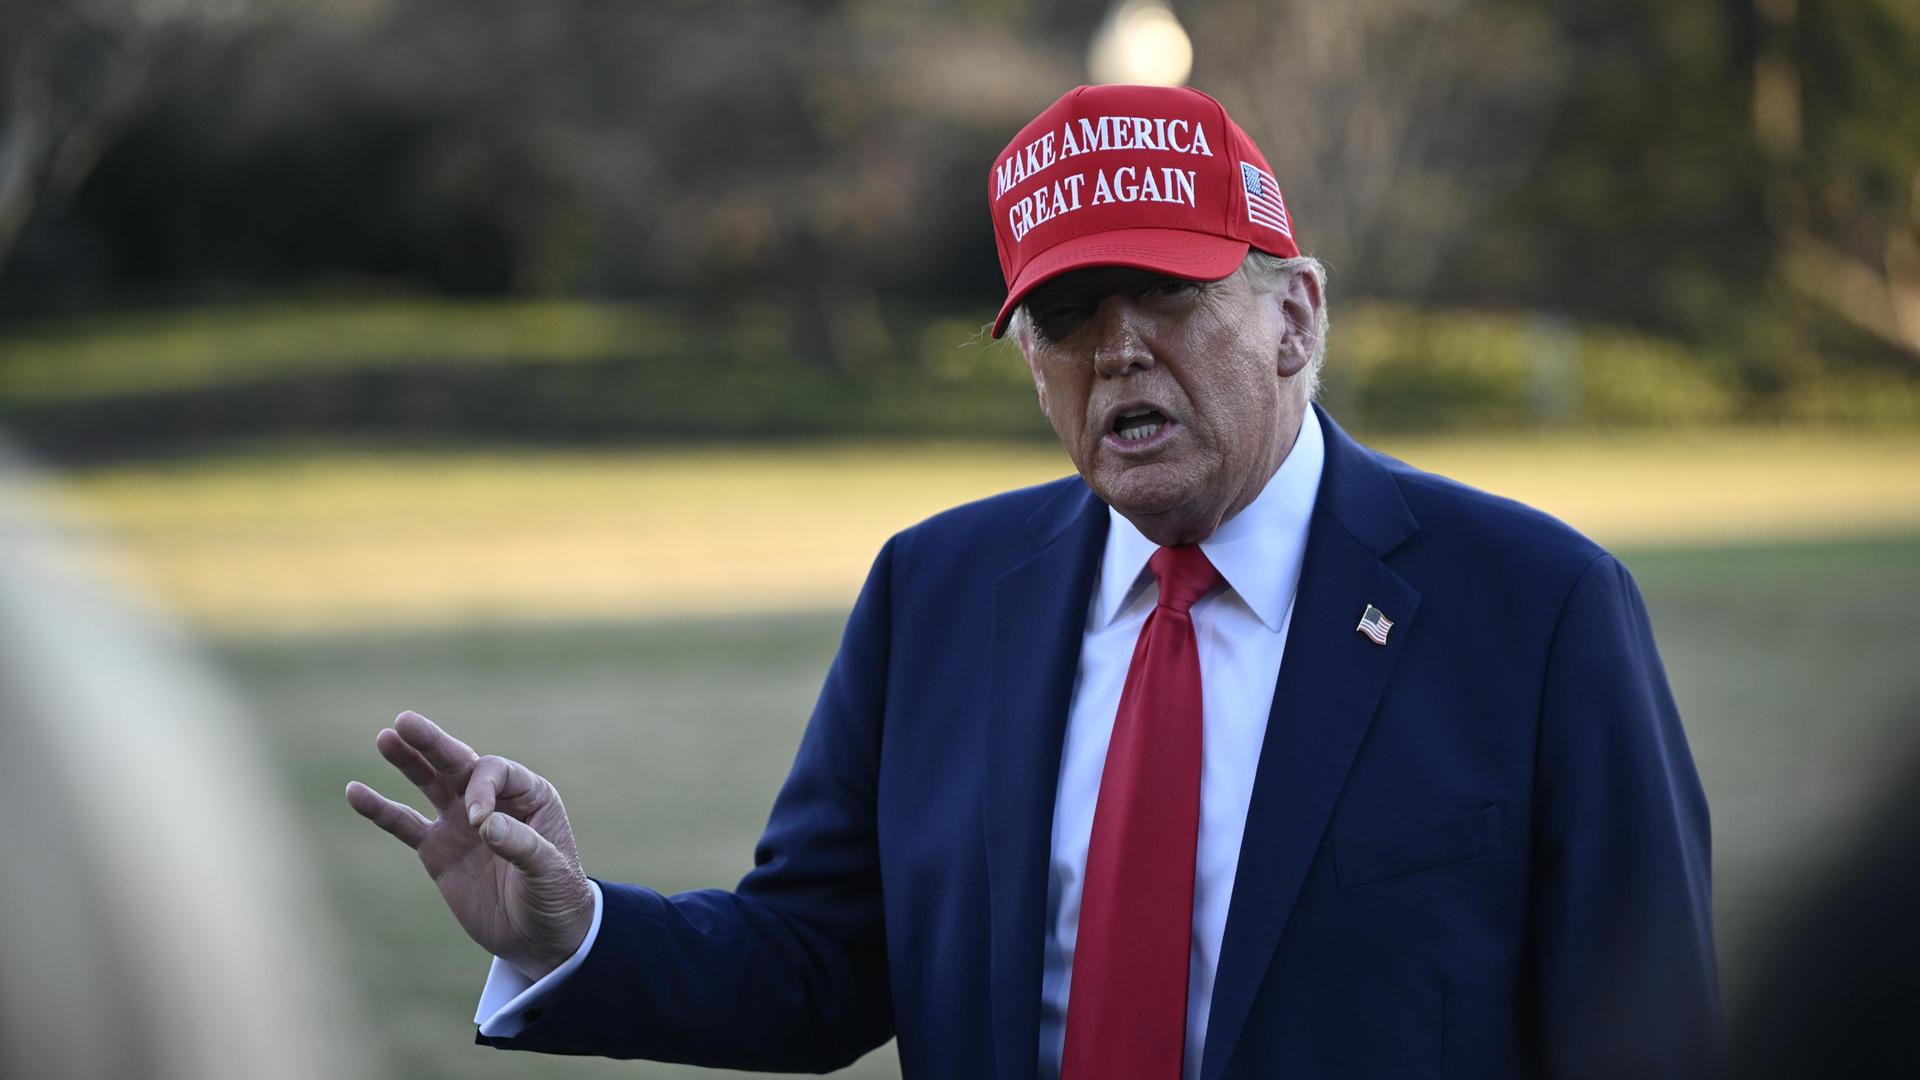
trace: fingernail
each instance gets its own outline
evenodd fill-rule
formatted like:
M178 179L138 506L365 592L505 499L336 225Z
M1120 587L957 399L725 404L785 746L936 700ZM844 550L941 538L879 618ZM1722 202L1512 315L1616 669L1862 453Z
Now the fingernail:
M490 816L485 826L486 837L491 842L497 843L502 841L506 838L508 830L508 823L503 815L495 814Z
M467 805L468 817L470 826L477 826L483 818L481 806L478 802L474 802Z

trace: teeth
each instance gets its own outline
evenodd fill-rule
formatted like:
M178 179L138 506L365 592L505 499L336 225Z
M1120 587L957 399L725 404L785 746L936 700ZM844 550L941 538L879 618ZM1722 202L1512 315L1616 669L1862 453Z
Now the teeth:
M1151 408L1139 408L1141 409L1131 410L1120 414L1119 419L1124 420L1130 418L1135 418L1147 415L1155 411Z
M1149 424L1135 427L1122 427L1119 431L1120 436L1125 440L1130 441L1149 438L1157 434L1163 426L1159 424Z

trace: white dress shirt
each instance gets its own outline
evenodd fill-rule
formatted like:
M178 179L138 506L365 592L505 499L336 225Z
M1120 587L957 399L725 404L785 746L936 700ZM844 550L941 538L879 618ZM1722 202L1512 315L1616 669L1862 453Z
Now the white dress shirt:
M1323 435L1312 409L1308 409L1289 455L1255 500L1199 545L1226 583L1192 608L1202 674L1203 752L1183 1080L1197 1080L1210 1008L1211 994L1254 778L1277 680L1324 459ZM1137 636L1157 601L1157 584L1145 567L1157 547L1119 513L1110 510L1110 529L1085 625L1065 738L1052 827L1040 1017L1040 1077L1057 1079L1063 1046L1081 885L1108 741ZM474 1017L484 1035L511 1037L526 1027L525 1013L547 1001L590 951L599 930L603 900L595 885L592 928L572 958L536 984L496 958Z
M1202 677L1203 749L1183 1079L1197 1079L1210 1009L1212 988L1257 764L1274 695L1324 458L1323 436L1314 413L1307 410L1292 451L1255 500L1199 545L1227 584L1192 607ZM1157 603L1159 589L1146 564L1158 546L1112 510L1103 560L1087 615L1065 738L1052 827L1040 1017L1040 1077L1057 1078L1064 1044L1072 964L1087 851L1107 747L1132 653L1144 622Z

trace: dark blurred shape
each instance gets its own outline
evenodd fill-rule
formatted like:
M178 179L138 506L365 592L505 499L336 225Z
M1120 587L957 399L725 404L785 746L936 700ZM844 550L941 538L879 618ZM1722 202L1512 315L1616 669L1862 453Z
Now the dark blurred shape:
M379 1074L340 1011L347 1003L332 965L335 944L310 879L311 850L289 821L279 792L237 706L207 674L173 628L115 595L89 572L100 551L92 539L40 517L44 496L0 446L0 897L0 1076L53 1080L109 1077L155 1080L358 1077Z
M1813 1077L1846 1077L1852 1080L1906 1080L1920 1074L1920 1045L1914 1038L1915 1017L1920 1017L1920 825L1920 759L1903 772L1904 780L1867 820L1871 822L1844 858L1818 867L1831 878L1815 888L1784 922L1748 995L1734 1014L1740 1019L1732 1033L1733 1076L1742 1080L1802 1080Z

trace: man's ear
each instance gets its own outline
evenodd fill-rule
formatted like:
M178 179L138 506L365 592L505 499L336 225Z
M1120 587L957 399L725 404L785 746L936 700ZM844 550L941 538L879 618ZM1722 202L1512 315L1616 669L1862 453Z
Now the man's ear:
M1291 276L1285 287L1275 294L1274 299L1279 305L1284 325L1277 360L1277 371L1283 377L1291 377L1307 367L1316 349L1322 301L1320 286L1312 274L1298 273Z

